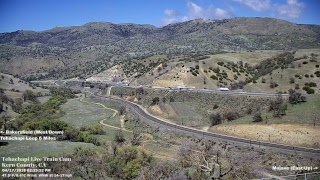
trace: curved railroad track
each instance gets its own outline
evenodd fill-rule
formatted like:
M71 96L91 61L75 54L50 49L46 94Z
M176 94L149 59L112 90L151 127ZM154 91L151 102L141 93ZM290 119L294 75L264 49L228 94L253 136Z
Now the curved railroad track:
M141 106L132 102L127 101L120 99L109 97L105 97L101 96L94 92L94 96L107 100L119 103L123 105L132 110L135 114L139 116L139 118L144 120L150 123L156 124L158 126L174 130L178 132L183 132L187 134L192 135L200 136L204 138L213 138L230 143L245 145L255 146L268 148L280 150L286 152L290 151L295 153L299 152L303 153L320 154L320 149L303 147L293 146L262 141L259 141L242 138L231 136L215 133L208 132L193 128L179 125L164 121L154 116L143 110Z

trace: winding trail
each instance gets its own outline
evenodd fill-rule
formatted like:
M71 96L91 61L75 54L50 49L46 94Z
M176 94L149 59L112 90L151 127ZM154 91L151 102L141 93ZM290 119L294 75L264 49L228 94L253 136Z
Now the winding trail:
M144 150L152 154L154 157L162 159L172 160L176 160L176 158L167 155L161 154L146 148L145 145L149 143L155 142L158 143L158 142L154 140L152 135L151 134L151 139L147 140L141 142L141 146L140 147ZM134 132L126 129L125 130L124 123L124 116L120 116L120 121L121 127L112 126L105 123L103 122L107 119L103 119L98 122L104 126L106 126L115 129L121 130L132 133ZM92 104L95 104L101 106L105 109L112 110L114 113L109 117L111 118L115 117L118 112L117 110L107 107L104 105L100 103L85 101L83 97L82 97L78 100L81 102ZM165 144L169 144L172 146L178 146L168 143ZM108 92L109 96L110 94L110 89ZM91 93L90 91L89 93Z
M141 148L150 153L155 157L162 159L173 160L175 160L175 158L161 154L157 153L146 148L143 146L146 144L149 142L150 142L154 141L152 136L152 140L147 140L142 142L141 144L142 144ZM112 126L105 123L103 122L107 119L103 119L98 122L104 126L105 126L116 129L121 130L132 133L134 132L126 129L125 130L124 123L124 116L120 116L120 121L121 127ZM80 102L89 103L99 105L106 109L114 111L114 113L109 117L111 118L115 117L118 112L117 110L110 108L109 108L104 105L100 103L85 101L83 97L79 99ZM110 89L108 94L110 95Z
M124 124L124 120L123 118L125 117L120 117L120 121L121 127L118 127L106 124L104 121L108 119L103 119L98 122L101 124L101 125L116 129L121 130L132 133L132 131L125 129ZM100 103L85 101L83 97L78 100L81 102L92 104L95 104L101 106L105 109L106 109L110 110L114 112L109 118L114 118L118 112L117 110L107 107L104 105Z

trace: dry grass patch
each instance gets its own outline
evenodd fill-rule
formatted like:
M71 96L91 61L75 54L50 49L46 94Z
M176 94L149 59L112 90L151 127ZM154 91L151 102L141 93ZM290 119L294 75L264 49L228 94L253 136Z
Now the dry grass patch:
M152 84L152 86L167 87L183 86L184 86L184 82L180 80L176 81L172 80L154 80Z
M159 105L152 105L154 106L150 106L148 109L149 112L157 116L167 117L168 115L167 113L163 111Z
M318 148L320 147L320 126L316 126L297 124L273 124L269 125L255 124L239 124L237 125L221 125L212 127L208 130L212 132L217 132L230 135L237 136L250 139L261 141L271 141L269 142L284 144L296 146L302 146Z
M211 55L212 60L217 62L220 61L228 62L229 61L235 62L235 63L239 61L247 62L251 64L259 63L260 61L264 59L269 58L276 55L280 53L282 51L272 50L256 50L258 51L251 52L243 51L236 53L229 53L221 54Z

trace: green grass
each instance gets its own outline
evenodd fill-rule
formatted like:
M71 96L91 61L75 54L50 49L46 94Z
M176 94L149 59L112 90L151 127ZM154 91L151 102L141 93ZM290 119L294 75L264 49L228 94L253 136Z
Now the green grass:
M33 156L37 157L53 155L58 155L64 153L72 153L76 147L89 148L98 151L100 151L102 147L96 146L92 144L79 142L61 141L9 141L9 145L0 147L0 156L9 157L24 157ZM113 111L106 109L99 105L88 103L82 102L77 99L69 99L68 102L61 106L62 110L67 113L60 119L63 121L74 127L79 128L82 126L90 125L99 123L99 121L103 119L107 119L104 123L115 126L120 127L120 123L118 115L113 118L109 118L113 113ZM105 135L95 135L101 142L112 141L115 134L118 130L110 127L103 126L103 128L106 133ZM126 138L131 135L131 133L123 131L124 137ZM107 103L104 105L109 105L112 107L117 107L117 104ZM41 101L45 101L47 99L42 96ZM99 101L93 100L97 103Z
M36 98L40 101L41 105L42 104L48 101L51 97L52 96L44 96Z
M173 102L169 104L177 114L177 117L172 119L177 123L180 124L184 123L182 124L184 125L196 127L194 126L202 126L207 123L206 119L208 118L203 114L200 113L202 112L197 111L196 107L188 104L189 103Z
M61 106L62 110L67 114L60 119L73 127L79 128L83 126L98 124L101 120L105 119L104 122L106 124L117 127L120 127L120 122L118 112L115 117L111 118L110 117L115 112L108 109L106 109L99 105L90 103L82 102L77 99L69 99L67 103ZM94 135L101 141L112 141L116 132L119 130L111 127L103 126L103 128L106 133L105 135ZM105 102L90 98L87 98L83 100L103 104L107 107L116 109L119 106L115 103ZM123 131L124 137L128 137L131 133Z
M104 141L109 141L109 142L113 141L115 136L116 132L120 131L119 130L112 128L104 126L104 128L103 128L106 133L103 135L97 135L95 136L99 139L97 140ZM126 131L122 131L123 134L126 140L131 134L131 133Z
M102 148L89 143L76 142L62 141L9 141L9 144L5 146L0 146L0 156L3 157L28 157L32 156L39 157L53 155L58 155L64 153L72 153L76 147L81 147L84 149L88 149L99 150L99 148Z
M166 55L153 55L153 56L143 59L136 59L132 60L132 62L141 63L147 66L153 61L156 62L159 60L157 59L165 59L166 57ZM144 62L145 61L147 62Z
M256 84L249 84L245 86L245 89L249 91L258 92L270 92L283 91L281 92L287 91L291 88L294 89L296 84L299 84L300 88L299 92L306 93L302 88L306 82L314 82L317 84L317 88L313 88L317 94L318 90L320 86L320 78L315 76L314 72L318 70L320 70L320 68L316 68L315 65L319 64L320 66L320 62L310 62L309 59L304 59L293 62L294 68L289 67L289 68L281 70L280 68L273 71L271 75L269 74L266 75L258 79ZM279 86L275 88L271 89L270 86L270 82L273 81L280 85ZM294 78L295 82L291 84L289 83L290 79L290 78ZM309 76L313 75L314 77L305 78L305 74L308 74ZM266 79L266 83L261 83L262 78ZM295 77L296 74L301 76L301 80L297 77ZM307 64L303 64L303 60L308 62ZM298 67L300 63L301 67Z
M21 80L17 78L15 78L11 75L0 73L0 79L1 79L0 83L0 87L8 90L13 89L21 91L30 90L34 92L41 92L42 94L49 93L49 90L40 88L41 87L35 87L35 89L29 86L29 83L26 84L25 82L18 82ZM13 84L9 84L11 78L13 80ZM4 79L2 79L2 76L4 76Z
M278 123L301 124L307 124L312 125L314 124L314 120L316 117L320 117L320 96L318 95L308 95L307 98L307 102L294 105L288 104L288 110L286 111L286 115L281 118L274 118L273 116L273 112L263 112L262 115L263 121L255 124L265 124L266 122L266 115L268 119L268 124ZM225 122L224 125L231 124L229 125L244 124L252 124L253 118L252 120L253 115L247 115L236 120L228 122ZM319 119L316 123L316 124L320 124Z
M102 104L107 107L112 109L119 110L119 105L116 103L105 101L101 101L97 99L93 98L88 98L84 101L98 103ZM111 118L105 118L104 123L113 126L118 127L122 126L120 124L120 120L119 113L117 113L115 117ZM114 111L112 111L108 109L105 109L101 106L97 105L95 106L100 106L98 107L102 108L107 111L110 111L110 115L109 117L113 115ZM89 104L92 105L96 105L94 104ZM89 105L88 102L87 105Z
M88 103L82 102L78 100L80 99L69 99L68 102L61 106L62 110L67 113L61 119L61 120L74 127L79 128L83 126L86 126L99 123L99 121L103 120L104 119L109 119L109 118L113 113L113 111L106 109L99 105Z
M119 104L113 102L107 101L102 101L98 99L94 98L86 98L85 101L99 103L104 105L109 108L111 108L117 110L118 110L120 106L119 105Z
M256 50L258 51L251 52L243 51L235 53L229 53L221 54L211 55L211 61L220 62L218 61L227 62L233 62L237 63L239 61L248 62L246 63L253 64L258 63L262 60L273 56L280 53L282 51L270 50L271 51L267 50L263 51L264 50ZM210 61L209 59L208 61Z

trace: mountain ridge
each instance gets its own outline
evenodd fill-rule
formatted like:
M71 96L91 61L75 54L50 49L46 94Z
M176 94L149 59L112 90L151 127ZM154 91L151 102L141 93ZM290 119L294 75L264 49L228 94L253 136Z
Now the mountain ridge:
M115 42L121 39L140 35L149 36L146 38L157 39L156 36L167 36L166 40L175 39L170 37L172 36L179 37L179 35L188 35L199 31L209 37L220 35L258 35L262 36L267 35L284 35L290 33L298 36L308 34L312 36L320 36L320 25L310 25L296 24L283 20L271 18L230 18L232 19L214 20L209 20L197 19L184 22L175 23L160 27L147 24L142 25L138 24L128 23L116 24L109 22L90 22L80 26L57 27L43 31L38 32L34 31L19 30L14 32L4 33L0 33L0 44L10 44L20 46L26 46L33 42L44 43L50 46L58 45L59 46L68 45L70 44L62 40L66 39L69 41L83 39L85 40L83 46L87 46L91 44L98 45ZM104 40L93 43L94 39L84 39L88 36L99 36L99 38ZM107 41L103 38L108 38L112 40ZM60 37L55 40L53 36ZM62 43L58 43L55 41L62 41ZM210 32L204 33L205 30ZM78 46L73 47L78 49Z
M271 18L230 18L232 19L214 20L207 20L199 19L176 23L161 27L156 27L152 25L145 25L128 23L122 24L116 24L109 22L91 22L81 26L58 27L39 32L29 31L18 31L7 33L0 33L0 71L16 75L29 73L40 72L48 73L50 71L67 71L81 67L82 71L92 73L86 67L98 69L97 72L113 64L118 61L125 61L135 58L152 56L158 54L189 54L195 53L214 54L224 52L247 50L291 50L305 48L315 48L320 47L320 25L304 25L296 24L283 20ZM26 64L30 62L35 62L32 68Z

